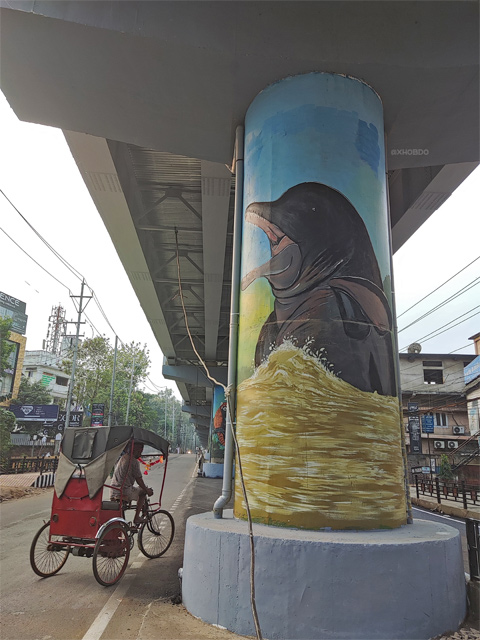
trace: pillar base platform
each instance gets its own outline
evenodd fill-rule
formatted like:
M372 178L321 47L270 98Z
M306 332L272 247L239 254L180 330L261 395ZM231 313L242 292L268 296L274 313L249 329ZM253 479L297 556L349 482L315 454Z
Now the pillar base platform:
M223 478L224 468L224 464L222 463L204 462L203 467L203 473L204 477L211 478Z
M267 639L364 640L425 640L459 627L466 614L466 590L460 536L457 529L430 521L417 520L412 524L393 530L357 531L309 531L254 524L256 604L262 633ZM214 519L212 512L192 516L187 520L182 585L183 603L191 614L211 624L219 625L239 635L255 635L250 602L250 553L247 523L233 518L233 511L226 510L223 519Z

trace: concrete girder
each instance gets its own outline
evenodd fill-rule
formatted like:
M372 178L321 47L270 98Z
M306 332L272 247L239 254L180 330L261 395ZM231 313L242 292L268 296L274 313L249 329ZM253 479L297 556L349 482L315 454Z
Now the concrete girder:
M211 405L204 406L200 406L184 405L182 407L182 411L188 413L192 414L192 417L197 416L206 417L210 418L211 414Z
M154 288L148 266L137 236L130 212L128 199L131 194L122 190L117 172L107 141L103 139L64 130L64 135L84 181L98 210L102 212L102 218L105 225L154 334L165 355L174 355L174 350L165 319Z
M210 426L210 419L205 418L197 416L190 418L189 422L192 424L196 425L199 427L209 428Z
M393 252L397 251L409 238L450 196L453 192L468 176L478 165L478 162L471 162L447 165L440 167L427 167L395 171L389 178L390 205L392 232L392 246Z
M203 367L191 365L180 365L176 366L172 365L164 365L162 368L162 373L165 378L171 380L180 381L197 386L212 387L214 383L207 378L205 371ZM223 384L227 383L227 367L210 367L209 370L211 375L217 380Z
M478 161L478 2L419 3L415 2L364 3L352 2L270 2L260 11L256 2L115 2L93 2L2 2L2 87L11 105L22 119L224 164L231 164L235 125L241 122L252 99L268 85L290 75L325 70L362 78L381 95L385 110L388 150L428 149L428 156L387 153L391 169ZM287 41L295 44L288 56L279 56Z
M205 323L205 359L214 361L217 357L217 343L218 339L220 311L222 299L222 286L224 275L224 268L229 205L232 180L231 172L223 165L202 161L201 166L202 198L202 210L204 285Z

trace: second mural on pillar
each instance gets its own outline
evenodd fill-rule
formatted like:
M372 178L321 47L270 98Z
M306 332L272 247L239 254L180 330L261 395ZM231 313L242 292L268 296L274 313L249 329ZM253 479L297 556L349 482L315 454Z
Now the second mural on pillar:
M244 457L243 466L254 519L269 524L310 528L362 528L395 527L405 522L405 500L391 305L391 281L381 101L371 88L357 80L329 74L310 74L280 81L257 96L246 117L244 209L240 311L237 430ZM246 509L236 483L235 515L243 517Z

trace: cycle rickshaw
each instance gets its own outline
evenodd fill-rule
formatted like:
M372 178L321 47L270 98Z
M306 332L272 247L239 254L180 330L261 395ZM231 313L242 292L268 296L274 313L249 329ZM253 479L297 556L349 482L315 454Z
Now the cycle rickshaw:
M170 547L174 534L174 522L170 513L160 508L166 473L169 443L154 432L135 427L125 426L103 427L69 428L65 429L55 480L53 501L50 520L43 525L36 535L31 545L30 560L33 571L41 577L48 577L57 573L65 564L70 553L77 556L93 558L93 572L96 579L101 585L110 586L118 582L126 570L134 540L134 535L138 532L138 545L142 553L149 558L157 558L163 555ZM128 522L125 512L133 507L123 499L121 487L119 500L103 500L103 491L107 478L120 455L129 455L131 463L135 441L150 446L163 456L164 472L158 503L152 503L146 498L143 509L143 522L139 527ZM141 456L147 458L149 453Z

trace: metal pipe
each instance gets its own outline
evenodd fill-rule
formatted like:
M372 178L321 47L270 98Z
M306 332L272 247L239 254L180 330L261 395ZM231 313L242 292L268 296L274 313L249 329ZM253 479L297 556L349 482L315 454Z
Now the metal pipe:
M117 352L118 342L118 336L115 336L115 342L114 357L112 377L110 400L109 410L108 417L108 426L111 426L112 416L113 399L114 395L114 390L116 371Z
M235 191L234 222L232 265L232 276L228 366L227 393L230 393L230 403L227 396L227 407L230 406L235 411L236 376L237 362L237 350L239 315L239 300L241 257L242 220L243 208L244 147L244 127L239 125L236 129L235 152L235 174L236 178ZM214 504L213 511L215 518L222 518L225 505L230 501L232 493L232 478L234 447L233 436L232 432L233 428L231 412L227 409L224 460L224 469L222 491L221 495Z

